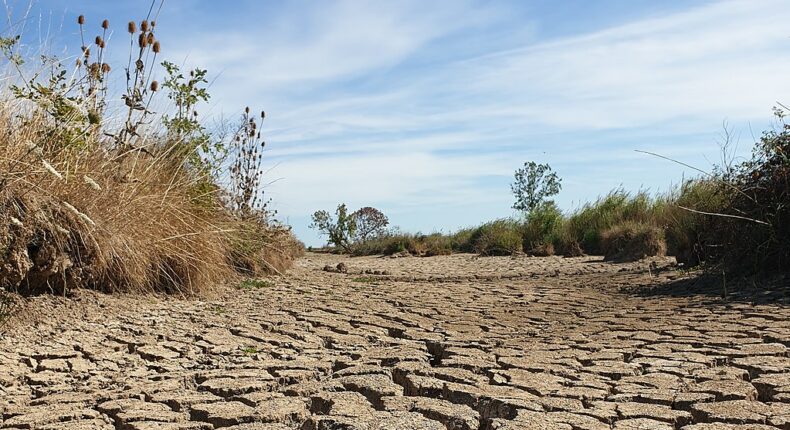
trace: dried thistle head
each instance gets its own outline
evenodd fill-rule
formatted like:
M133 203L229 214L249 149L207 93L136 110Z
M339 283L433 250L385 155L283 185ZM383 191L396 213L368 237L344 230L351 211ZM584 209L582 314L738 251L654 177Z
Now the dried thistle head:
M160 43L159 41L155 41L153 45L153 49L154 53L160 53L161 49Z
M83 26L85 22L85 18L84 15L79 15L78 20L77 18L78 25Z
M90 66L90 73L94 78L98 78L100 73L101 67L98 63L92 63Z
M129 21L127 28L127 31L131 34L133 34L137 32L137 26L135 21Z
M102 23L102 27L105 31L106 30L109 28L109 22L106 18Z
M158 91L159 87L159 85L158 81L155 80L151 82L150 86L150 90L153 92L154 92Z
M143 32L147 32L149 29L149 24L147 20L143 20L140 25L142 33Z

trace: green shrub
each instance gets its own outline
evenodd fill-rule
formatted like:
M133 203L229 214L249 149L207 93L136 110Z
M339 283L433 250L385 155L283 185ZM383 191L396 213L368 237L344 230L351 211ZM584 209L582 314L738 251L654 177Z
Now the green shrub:
M418 242L421 242L424 246L424 251L423 256L429 256L449 255L453 253L452 238L451 236L444 235L440 233L433 233L433 234L422 236Z
M523 251L523 226L516 221L508 219L501 219L481 225L472 235L471 240L475 252L484 256L512 255Z
M550 247L551 251L550 255L553 255L554 249L559 243L560 235L564 220L563 214L553 202L549 202L536 208L528 215L523 231L523 249L533 254L546 254Z
M779 128L764 133L756 144L751 158L737 165L717 166L709 177L684 184L675 199L677 209L685 212L668 218L667 235L670 246L680 259L692 264L703 259L707 266L738 275L748 275L773 271L787 271L790 265L790 168L790 124L786 123L784 110L776 109L775 114L779 123Z
M615 261L636 261L646 257L664 255L666 251L666 246L662 229L651 224L630 221L626 221L607 230L601 235L601 246L606 260Z
M601 242L603 232L622 222L628 221L650 223L654 217L654 202L646 192L640 192L634 195L622 190L615 190L593 203L586 204L570 216L565 226L567 238L572 238L579 243L585 252L591 254L599 254L603 252Z
M731 197L732 190L728 190L722 183L712 180L695 179L687 181L676 190L659 200L664 202L656 215L659 225L663 226L666 238L668 253L676 257L677 261L687 266L696 266L705 260L707 251L713 243L708 243L712 238L709 230L713 227L711 217L690 211L690 210L713 213L719 213L724 209Z
M450 241L451 247L454 252L463 252L470 253L474 252L474 245L472 241L474 234L478 228L470 227L472 228L467 228L461 229L456 232L450 236Z

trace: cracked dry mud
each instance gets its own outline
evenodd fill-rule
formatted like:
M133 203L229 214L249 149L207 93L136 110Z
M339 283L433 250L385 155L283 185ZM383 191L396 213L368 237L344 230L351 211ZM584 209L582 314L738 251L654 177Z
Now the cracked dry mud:
M109 296L81 291L72 298L40 297L30 305L46 313L0 340L0 428L75 429L486 429L574 429L661 430L790 429L790 309L781 297L755 294L724 301L713 294L682 294L690 288L671 286L683 277L670 269L659 270L665 263L607 264L592 258L477 258L470 255L424 258L354 258L308 254L290 274L257 288L233 290L221 299L206 301L142 296ZM322 267L344 261L348 274L323 272ZM365 275L364 271L387 272L387 276Z

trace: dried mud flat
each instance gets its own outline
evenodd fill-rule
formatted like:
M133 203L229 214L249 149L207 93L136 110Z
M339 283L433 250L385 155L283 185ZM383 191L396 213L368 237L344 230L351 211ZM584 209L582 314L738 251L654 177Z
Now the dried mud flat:
M0 341L0 428L75 429L486 429L577 429L658 430L790 429L790 307L780 293L747 294L724 301L713 291L693 292L680 274L664 268L665 261L610 265L591 258L477 258L470 255L424 258L354 258L308 254L289 275L209 301L148 297L112 297L83 291L68 299L37 297L28 307L45 313L27 326L19 325ZM322 267L345 263L349 273L324 272Z

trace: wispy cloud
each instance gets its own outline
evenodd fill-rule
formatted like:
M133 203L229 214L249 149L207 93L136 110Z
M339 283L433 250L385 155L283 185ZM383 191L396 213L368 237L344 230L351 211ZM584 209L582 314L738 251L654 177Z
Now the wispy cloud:
M508 183L513 171L526 160L549 161L566 180L560 203L566 208L618 186L664 188L681 180L682 167L634 153L633 149L649 149L705 167L706 156L714 158L720 125L725 118L749 141L750 127L758 132L769 125L771 105L789 95L790 4L783 0L741 0L676 4L672 11L634 10L622 19L613 3L597 3L597 7L608 7L606 26L587 22L584 14L522 6L521 2L434 1L364 2L358 1L271 3L244 0L228 11L209 1L191 0L176 5L178 12L161 29L169 59L204 67L221 75L213 85L213 111L232 115L246 105L267 110L268 160L274 167L268 177L278 180L267 189L280 213L295 222L297 231L313 244L316 238L306 231L306 217L311 211L343 203L381 206L399 217L393 221L410 229L446 229L511 213ZM546 37L546 29L559 17L575 20L587 32Z

